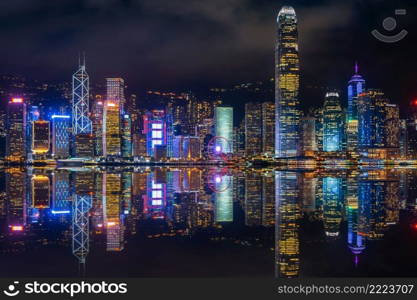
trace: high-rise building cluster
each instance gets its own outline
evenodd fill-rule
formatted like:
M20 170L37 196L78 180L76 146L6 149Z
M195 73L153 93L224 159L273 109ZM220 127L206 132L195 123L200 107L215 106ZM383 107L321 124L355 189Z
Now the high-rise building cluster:
M125 80L117 77L106 78L102 93L90 88L90 80L84 58L72 78L71 106L51 110L32 102L28 94L12 96L7 105L6 113L0 115L0 129L0 142L4 140L4 160L15 163L56 160L60 161L75 160L112 163L162 161L189 162L221 160L233 161L258 159L269 160L316 158L325 159L372 160L417 159L417 100L411 103L412 113L408 119L401 119L398 105L392 103L381 89L368 88L365 80L359 73L359 67L356 62L353 76L347 83L346 100L339 89L329 88L323 95L323 105L304 114L301 108L300 85L300 66L297 15L292 7L284 6L277 16L277 32L275 54L275 103L268 95L268 87L262 83L236 85L232 90L212 89L219 97L205 99L190 92L182 93L147 91L143 98L127 94ZM227 100L227 93L233 93L243 100L244 106L232 101L237 105L224 105L222 100ZM258 91L257 96L244 97L244 91ZM239 114L243 110L244 117L240 119Z

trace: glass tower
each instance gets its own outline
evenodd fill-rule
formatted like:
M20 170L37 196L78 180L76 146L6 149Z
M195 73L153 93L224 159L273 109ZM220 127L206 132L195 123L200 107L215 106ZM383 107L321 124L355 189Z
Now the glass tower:
M230 107L219 106L215 108L215 136L221 138L217 140L216 150L219 146L222 153L233 153L233 109L234 108Z
M69 142L70 118L72 118L68 115L54 115L50 118L52 118L52 154L54 158L64 158L64 159L69 157Z
M278 28L275 56L275 83L276 123L275 144L275 157L293 157L297 155L299 150L299 125L301 112L299 108L299 68L298 39L297 18L294 9L291 7L284 6L279 13L277 18Z

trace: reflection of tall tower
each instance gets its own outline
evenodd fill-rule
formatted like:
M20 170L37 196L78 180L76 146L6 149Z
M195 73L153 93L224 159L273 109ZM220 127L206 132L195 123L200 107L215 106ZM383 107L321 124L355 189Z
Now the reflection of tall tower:
M34 175L32 178L32 206L35 208L49 208L50 194L50 181L48 176L42 175Z
M92 206L92 202L94 178L94 174L90 172L77 172L75 175L75 183L74 185L75 191L73 195L72 216L72 251L74 256L78 259L83 272L85 272L85 268L86 258L89 252L89 212Z
M340 230L340 226L342 219L342 204L343 206L342 178L326 177L323 180L323 216L324 228L326 236L331 238L335 238L339 236Z
M71 214L70 190L69 174L67 171L56 171L52 173L52 213L56 215L59 214Z
M121 213L120 214L121 204L121 194L122 190L121 179L121 175L113 173L103 173L103 209L105 209L104 218L107 231L107 251L122 251L124 247L123 226L120 219Z
M7 221L8 225L12 232L15 231L22 231L26 224L26 203L25 199L26 183L26 177L24 172L19 169L15 168L7 169L6 178L6 194L7 203L6 207L7 211Z
M299 273L299 220L301 215L298 194L298 177L296 172L281 172L277 171L275 175L276 216L276 278L287 278L298 277Z
M280 11L277 18L278 26L278 30L275 57L275 95L276 115L275 122L276 126L275 137L275 157L293 157L297 155L299 150L299 125L301 114L299 107L299 71L298 38L297 19L295 11L292 7L284 6Z
M359 256L365 248L365 238L362 231L363 227L360 223L364 221L363 216L363 198L359 202L358 193L358 187L356 179L353 177L349 177L347 184L347 208L348 234L347 238L348 246L354 256L354 262L356 266L359 261Z
M73 218L72 231L73 235L72 240L72 247L73 255L77 257L84 273L85 270L86 258L89 252L89 211L92 206L92 199L90 195L84 194L85 195L74 194L73 199Z
M266 227L274 226L275 222L275 183L274 185L275 180L275 176L268 174L262 178L262 225Z
M215 222L233 222L233 178L228 175L218 174L220 175L214 175L214 178L208 179L214 181L212 184L214 188L215 217Z
M261 225L262 221L262 178L261 174L255 172L251 172L246 175L245 194L245 224L249 226L257 226Z

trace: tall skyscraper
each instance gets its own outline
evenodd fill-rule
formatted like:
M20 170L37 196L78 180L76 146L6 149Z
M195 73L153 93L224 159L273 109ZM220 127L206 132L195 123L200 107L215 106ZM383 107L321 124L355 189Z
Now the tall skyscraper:
M33 154L42 156L47 154L49 152L50 144L50 125L49 121L39 120L33 122L32 133L32 150Z
M358 115L358 96L365 91L365 80L358 73L359 70L357 62L355 65L355 73L352 77L348 83L348 108L346 129L347 133L347 152L353 153L357 150L358 144L358 128L359 124Z
M79 68L73 76L72 79L72 131L74 139L74 150L73 152L76 157L92 157L87 149L90 145L89 140L92 139L92 123L89 117L89 77L86 71L85 60L81 63L80 61ZM91 152L94 152L92 147Z
M302 142L301 140L303 155L306 156L314 156L314 153L318 150L317 147L316 126L316 118L309 116L307 116L302 118L301 122L302 136Z
M95 101L93 105L92 116L92 124L94 135L94 152L95 156L99 157L103 156L103 121L104 105L104 101L102 95L98 95L95 97Z
M220 147L220 151L227 154L233 152L233 107L217 106L215 109L215 136L219 138L216 147Z
M92 123L89 117L89 77L86 71L85 61L81 64L80 62L79 68L73 76L72 81L72 121L73 135L75 136L79 134L91 134L92 128Z
M10 100L7 106L7 127L6 148L6 159L9 161L13 161L17 162L22 161L26 158L26 105L22 98L14 98Z
M339 93L335 92L327 92L326 95L323 110L323 150L326 152L337 152L342 151L343 145L344 126L343 125L343 113L340 102Z
M262 103L246 103L245 106L245 157L251 157L259 155L262 153Z
M277 18L278 28L275 56L275 96L276 112L275 151L275 157L293 157L298 155L299 151L299 126L301 114L299 107L299 76L300 70L299 66L298 43L298 34L296 13L292 7L284 6L280 11Z
M106 99L107 101L111 101L117 104L120 109L120 113L124 115L125 109L126 101L124 93L124 88L125 84L123 79L121 78L106 78L106 91L107 91L106 95Z
M275 147L275 104L272 102L263 102L262 105L262 152L269 157L274 157Z
M120 117L119 104L108 99L105 104L103 116L103 154L105 157L116 156L121 156L121 139L120 132L121 134L120 125Z
M70 142L70 115L54 115L51 117L52 121L52 154L53 158L57 159L61 158L62 159L68 158L70 154L69 150Z
M123 157L127 158L132 156L132 120L129 114L124 114L122 120L122 132L121 137L122 141L122 147L121 151Z

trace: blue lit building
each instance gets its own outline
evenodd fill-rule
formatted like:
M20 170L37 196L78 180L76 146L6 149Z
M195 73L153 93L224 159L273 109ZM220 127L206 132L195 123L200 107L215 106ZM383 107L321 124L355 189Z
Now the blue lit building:
M354 152L357 150L358 142L358 96L365 91L365 81L362 76L358 74L358 63L355 66L355 73L352 77L348 83L348 102L347 125L347 148L348 152Z
M343 145L344 127L343 112L340 103L339 93L335 92L328 92L325 99L323 111L323 151L328 152L338 152L343 150Z
M70 135L71 117L68 115L58 115L56 114L51 116L52 122L52 154L53 158L58 159L65 159L69 157L70 153Z
M65 171L57 171L52 174L52 207L51 211L53 215L70 215L72 208L72 204L71 200L72 198L70 192L70 186L69 173Z

